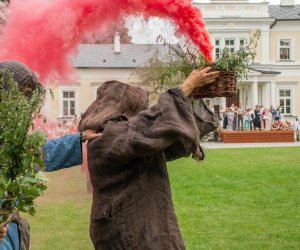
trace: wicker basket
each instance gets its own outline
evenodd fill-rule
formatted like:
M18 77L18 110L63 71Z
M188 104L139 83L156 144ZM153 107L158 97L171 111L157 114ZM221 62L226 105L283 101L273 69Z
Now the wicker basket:
M192 96L197 99L202 98L224 97L228 97L233 96L237 93L237 83L236 76L235 72L229 71L220 71L219 77L218 77L214 83L198 88L193 91Z

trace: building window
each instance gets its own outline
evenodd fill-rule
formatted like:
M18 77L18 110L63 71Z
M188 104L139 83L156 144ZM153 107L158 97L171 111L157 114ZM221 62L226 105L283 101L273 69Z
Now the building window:
M282 109L283 110L281 110L283 114L288 114L288 115L292 113L291 106L292 108L291 101L292 103L291 90L279 90L279 103Z
M220 39L216 39L215 42L215 59L218 59L220 56L221 48Z
M72 117L76 114L78 114L78 90L75 88L61 87L59 90L59 116L62 117Z
M291 39L280 39L279 44L279 52L280 60L291 60L291 43L292 45Z
M214 46L214 53L215 59L219 59L222 52L222 50L225 48L229 49L230 52L233 53L246 46L247 44L247 39L242 37L232 38L214 38L213 42Z
M239 42L239 48L242 48L246 46L247 44L247 39L240 39Z
M231 53L234 53L235 51L235 39L225 39L225 47L229 49Z
M75 101L76 103L75 96L75 91L63 91L63 115L64 117L73 116L75 115Z

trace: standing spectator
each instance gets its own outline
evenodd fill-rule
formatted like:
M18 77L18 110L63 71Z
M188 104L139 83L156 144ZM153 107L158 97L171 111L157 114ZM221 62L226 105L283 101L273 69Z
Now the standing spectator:
M298 118L296 118L296 119L292 124L292 126L294 131L294 135L295 141L300 141L300 123Z
M263 119L264 109L263 105L261 104L260 103L259 108L261 116L260 119L261 117L260 123L261 121L261 128L265 128Z
M274 105L270 105L269 111L272 115L272 116L275 120L276 110L273 106Z
M260 109L258 105L255 106L254 114L255 118L254 116L254 130L256 130L256 128L259 128L260 132L261 130L261 125L262 121L261 123L262 119Z
M77 127L78 127L78 121L77 114L75 114L72 122L72 126Z
M269 111L268 109L265 109L263 116L263 119L265 124L265 128L266 130L270 130L271 128L272 119L272 115Z
M238 130L240 130L240 127L243 132L243 125L244 115L244 111L241 104L239 104L239 106L237 110L238 120Z
M262 104L260 105L259 106L261 113L261 115L264 111L264 108Z
M232 131L233 129L233 127L234 115L235 117L232 106L227 114L228 128L229 131Z
M62 123L58 122L57 125L58 136L60 137L64 135L64 131Z
M78 123L77 114L75 114L73 119L72 122L70 129L70 133L74 133L78 132L77 127L78 127Z
M279 106L276 111L275 117L275 121L278 122L280 121L281 115L280 106Z
M244 116L244 128L246 129L250 129L251 126L250 126L252 119L250 112L250 109L247 109Z
M63 124L62 127L63 131L63 135L68 134L70 133L69 126L68 128L67 121L65 120L63 120Z
M220 106L219 113L219 124L220 122L219 126L222 127L223 127L224 119L224 115L225 111L223 107L224 106Z
M267 109L262 109L264 110L261 109L262 124L262 126L265 130L266 128L266 119L265 121L264 116L265 114Z
M251 118L250 121L250 129L253 130L254 128L254 121L255 117L254 112L252 108L251 107L249 113Z
M234 117L233 123L233 127L232 127L234 131L237 130L238 122L238 110L236 105L233 109Z
M226 109L224 112L223 116L224 118L223 123L223 127L224 131L226 128L227 130L228 124L227 114L229 113L229 109L227 106Z

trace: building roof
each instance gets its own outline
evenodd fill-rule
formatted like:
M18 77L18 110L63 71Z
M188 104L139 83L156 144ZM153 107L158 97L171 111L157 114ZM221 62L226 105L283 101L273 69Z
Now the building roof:
M81 44L78 48L78 55L74 59L74 63L75 67L80 68L91 68L89 67L98 68L126 68L141 67L157 52L160 58L162 58L168 54L169 48L167 45L157 44L121 44L121 53L114 53L114 44Z
M276 19L277 20L300 20L300 5L285 6L277 5L269 5L269 11L270 17L272 17Z
M278 71L265 70L257 69L253 67L249 67L249 69L254 71L259 72L263 74L270 75L278 75L282 73Z

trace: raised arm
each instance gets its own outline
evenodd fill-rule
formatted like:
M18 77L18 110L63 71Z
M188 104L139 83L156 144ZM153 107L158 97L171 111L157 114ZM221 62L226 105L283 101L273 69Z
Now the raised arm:
M152 155L169 147L175 143L184 146L183 156L187 156L191 154L196 158L203 159L203 154L199 145L199 133L192 110L191 105L187 97L196 87L200 87L213 82L219 73L207 73L211 68L204 68L206 69L193 71L190 75L179 88L172 89L161 95L156 105L142 112L138 116L128 120L118 121L111 121L107 123L103 132L101 139L92 141L88 146L90 156L102 155L96 159L89 156L89 162L94 161L102 165L111 165L115 166L124 164L135 159Z

